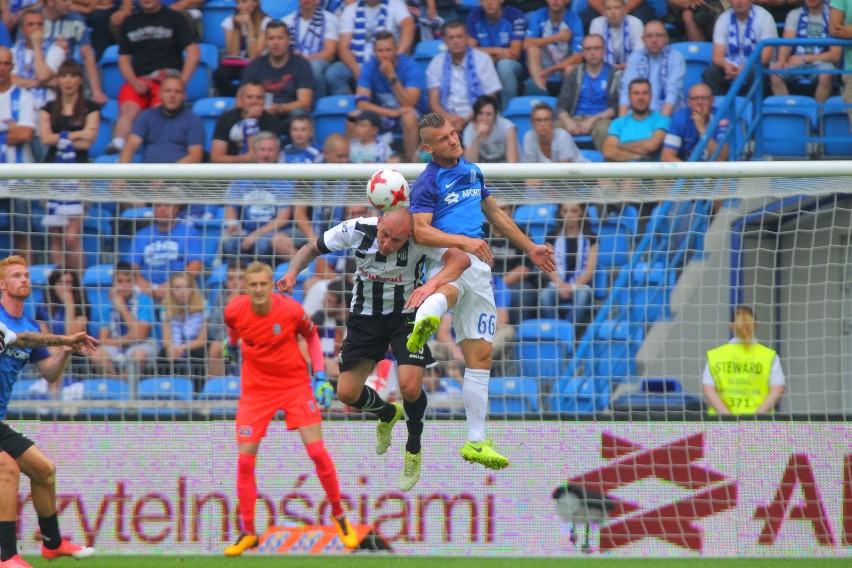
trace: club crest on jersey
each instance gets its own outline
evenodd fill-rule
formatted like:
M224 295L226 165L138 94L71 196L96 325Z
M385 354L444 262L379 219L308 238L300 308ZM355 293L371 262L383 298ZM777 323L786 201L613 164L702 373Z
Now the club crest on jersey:
M470 170L470 183L473 184L476 180L476 170L472 168Z
M406 248L400 249L397 252L397 257L398 261L404 262L407 261L408 253L407 246Z
M276 323L274 325L273 323L272 330L274 335L277 335L281 333L281 328L280 324Z

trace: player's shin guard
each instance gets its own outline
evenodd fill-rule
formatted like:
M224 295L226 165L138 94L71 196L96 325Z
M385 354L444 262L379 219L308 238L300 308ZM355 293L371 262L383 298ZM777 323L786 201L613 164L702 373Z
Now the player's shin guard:
M407 421L408 439L406 445L406 451L412 454L418 454L421 450L421 437L424 426L423 419L427 406L427 397L425 392L421 391L420 397L415 402L404 401L403 404Z
M257 488L255 472L256 464L256 456L245 453L239 453L238 460L237 485L237 492L239 504L239 510L242 520L242 528L243 532L254 534L256 533L254 522L256 500L257 498Z
M377 415L382 422L389 422L395 417L396 411L395 407L384 400L374 389L367 385L364 385L359 398L356 402L350 405L354 408Z
M306 445L308 455L314 463L317 474L321 483L332 506L332 514L336 517L341 517L344 513L341 503L341 494L335 465L322 440L319 440Z
M469 368L465 370L463 387L462 391L468 427L468 440L472 442L480 442L486 440L484 431L488 405L488 383L490 375L490 370Z

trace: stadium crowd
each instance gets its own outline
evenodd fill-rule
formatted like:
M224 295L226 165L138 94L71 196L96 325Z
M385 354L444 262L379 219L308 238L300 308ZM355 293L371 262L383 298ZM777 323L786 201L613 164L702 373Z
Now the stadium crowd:
M218 46L201 42L211 31L204 0L0 0L0 134L5 162L314 163L421 161L417 120L426 111L445 115L463 138L467 160L478 162L686 161L701 138L709 138L706 156L715 151L726 124L709 133L715 96L724 95L758 41L782 35L791 38L852 37L852 3L839 0L733 0L480 0L478 4L453 0L300 0L294 13L272 15L276 1L236 0L232 14L218 21L223 39ZM113 215L135 208L147 209L154 222L136 232L105 280L81 293L91 263L83 248L85 206L71 183L63 200L51 198L44 206L19 200L9 201L15 249L33 263L48 261L57 268L47 279L37 318L56 334L87 328L103 342L100 349L71 369L74 375L127 377L129 373L187 375L200 393L207 378L229 374L221 353L223 305L242 288L242 268L252 258L282 264L302 245L344 219L372 213L365 208L288 206L289 186L268 182L235 182L228 190L229 205L211 213L164 203L122 203ZM498 304L505 326L494 347L496 374L513 375L513 328L529 317L555 317L584 325L595 297L597 244L593 211L568 202L552 208L548 239L556 252L557 272L543 278L501 234L490 234ZM347 301L352 260L341 255L333 262L319 258L301 289L306 307L320 328L328 368L333 373ZM835 75L820 73L841 63L841 47L798 47L764 51L761 63L774 69L808 68L813 74L770 77L766 93L805 92L823 103L837 91ZM459 378L460 354L447 325L438 330L435 351L445 364L436 377ZM713 42L702 78L688 82L684 42ZM213 264L206 259L199 219L220 219L221 253ZM331 133L319 137L315 119L330 96L347 110ZM513 119L503 117L521 95L536 95ZM49 256L40 254L32 235L47 234ZM852 103L852 82L844 78L843 96ZM434 389L453 388L432 377ZM730 157L726 146L717 159Z

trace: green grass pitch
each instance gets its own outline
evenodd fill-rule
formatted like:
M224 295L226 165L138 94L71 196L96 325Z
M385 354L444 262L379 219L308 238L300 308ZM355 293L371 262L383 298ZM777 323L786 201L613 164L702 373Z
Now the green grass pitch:
M775 558L741 559L697 558L670 559L648 558L612 558L597 556L570 559L525 557L519 558L408 556L381 554L357 554L341 556L307 556L253 555L237 558L215 556L97 556L78 564L66 560L58 564L86 568L159 568L165 566L180 568L398 568L434 568L437 563L443 568L578 568L582 567L601 568L807 568L848 568L852 563L849 558L803 558L799 559ZM24 557L36 568L47 564L41 557Z

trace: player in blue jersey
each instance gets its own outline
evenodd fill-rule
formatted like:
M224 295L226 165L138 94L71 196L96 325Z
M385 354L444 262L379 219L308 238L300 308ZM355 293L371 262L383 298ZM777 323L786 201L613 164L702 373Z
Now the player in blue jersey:
M32 441L0 421L0 566L12 568L30 568L17 554L17 513L18 479L21 471L30 478L32 498L42 536L42 555L49 560L66 556L78 559L87 558L95 552L92 548L80 546L62 538L57 520L55 477L56 467ZM83 332L68 336L39 333L39 325L23 313L25 300L30 294L30 278L26 262L21 256L11 256L0 261L0 330L6 341L0 357L0 419L4 419L13 386L22 368L29 362L34 363L44 378L51 383L61 379L70 356L75 350L91 351L98 342ZM61 351L52 355L46 346L62 346Z
M424 301L417 311L415 327L406 346L412 351L420 350L439 325L441 316L450 308L454 309L453 327L465 360L463 394L468 426L468 441L460 452L463 458L492 469L501 469L508 466L508 459L494 450L492 440L486 439L484 430L488 403L488 385L492 362L492 345L496 324L496 310L491 280L492 252L485 241L482 226L485 218L517 247L526 252L532 262L544 272L554 271L553 250L545 245L537 245L520 230L508 214L501 209L486 187L481 169L463 158L464 150L452 125L438 114L429 113L420 120L420 134L424 149L432 156L432 160L413 184L410 210L414 215L414 241L433 247L457 247L470 255L472 264L457 282L445 285Z

